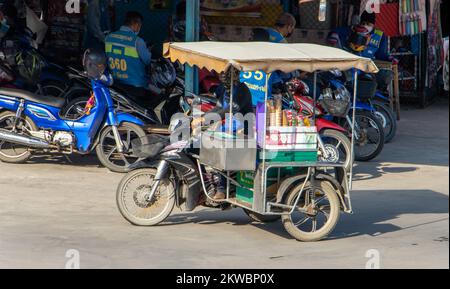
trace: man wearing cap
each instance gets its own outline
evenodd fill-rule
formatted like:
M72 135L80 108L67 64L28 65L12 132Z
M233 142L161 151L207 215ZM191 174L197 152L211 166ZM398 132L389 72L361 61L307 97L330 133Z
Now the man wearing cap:
M270 42L279 43L286 43L288 42L286 38L288 38L293 34L296 24L296 20L294 16L292 14L288 13L283 13L277 19L273 28L268 28L267 31L269 34L269 40Z

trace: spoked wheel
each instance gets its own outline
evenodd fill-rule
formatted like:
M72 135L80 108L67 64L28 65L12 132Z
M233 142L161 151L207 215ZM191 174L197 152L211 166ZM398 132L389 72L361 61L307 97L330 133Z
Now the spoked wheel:
M325 149L328 155L328 158L321 157L321 161L333 163L344 164L347 172L350 171L350 167L352 166L354 157L351 151L351 143L348 137L343 133L339 131L330 129L327 129L320 132L320 136L324 144Z
M40 95L56 97L62 97L64 93L64 84L57 82L54 83L52 82L45 84L39 88L37 90L36 88L35 94Z
M132 141L136 139L141 139L146 135L144 129L135 124L124 122L118 128L120 137L123 144L123 151L121 154L118 150L113 132L112 127L108 127L102 131L96 150L97 155L102 165L114 172L124 173L129 171L129 166L139 160L133 153L133 148Z
M134 225L145 226L150 226L155 225L165 220L171 213L175 204L175 190L173 184L168 179L161 182L152 200L149 203L148 199L154 179L156 173L156 169L139 169L129 173L123 178L118 187L116 197L117 205L120 212L124 218Z
M85 115L85 108L88 101L89 97L77 97L79 98L74 99L68 103L63 112L63 118L65 119L72 120L76 120L80 118Z
M0 140L0 160L4 162L13 163L22 163L26 161L30 158L32 154L28 147L22 145L9 143ZM8 111L6 111L0 114L0 128L8 131L12 131L15 117L15 113ZM36 131L37 127L32 120L27 117L22 117L17 121L16 128L16 132L20 134L26 129L30 131Z
M358 136L355 140L355 159L358 161L368 161L373 159L379 155L383 149L384 145L384 130L382 125L379 119L373 114L369 112L365 111L356 111L355 128L355 132ZM350 124L346 121L345 128L351 131Z
M298 195L301 193L299 201L295 210L291 215L283 215L281 219L286 230L291 236L300 241L318 241L328 236L334 229L338 222L340 215L340 204L339 199L335 190L329 182L325 181L316 180L313 186L309 181L305 186L303 192L301 191L303 183L292 189L284 198L284 204L294 206Z
M397 129L397 119L395 114L390 107L386 104L382 102L378 101L373 101L372 105L374 106L376 110L375 114L383 125L385 137L385 143L389 142L395 137Z

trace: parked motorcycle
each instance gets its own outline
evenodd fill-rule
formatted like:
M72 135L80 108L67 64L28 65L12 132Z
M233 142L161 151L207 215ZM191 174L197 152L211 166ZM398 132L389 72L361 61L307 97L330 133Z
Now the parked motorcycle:
M384 146L384 131L382 123L376 115L376 111L375 108L368 104L360 101L356 101L355 122L355 129L352 133L355 138L355 160L360 161L368 161L378 156L381 152ZM318 79L321 89L319 99L319 101L328 100L332 101L336 96L335 91L347 91L350 95L350 93L345 84L338 79L336 79L336 75L331 72L323 72L318 74ZM345 117L336 117L331 114L326 118L328 118L339 124L349 132L351 132L351 127L353 112L351 109ZM332 110L332 105L327 109Z
M182 79L178 78L168 81L159 80L155 76L154 78L156 85L150 93L158 94L162 95L161 107L155 111L151 109L147 109L144 105L140 103L138 99L129 93L124 87L119 84L114 84L110 89L111 96L114 101L117 110L123 112L135 115L143 120L146 124L159 125L168 125L170 121L171 116L180 110L178 105L179 99L184 94L184 83ZM66 119L78 119L84 115L86 104L87 104L91 93L90 82L84 73L70 67L67 76L69 80L61 96L66 99L68 103L62 112ZM159 73L157 69L152 70L152 75Z
M85 57L84 66L90 77L93 94L85 114L77 120L67 119L60 115L66 100L59 98L37 95L26 91L14 89L0 89L0 106L5 109L0 115L0 160L4 162L17 163L26 162L32 155L42 152L70 154L74 153L87 154L95 150L100 162L111 171L118 172L127 172L131 163L135 163L138 159L133 153L132 139L145 137L145 133L142 127L145 122L132 115L116 111L108 86L110 79L104 77L104 71L92 72L93 67L97 69L106 65L106 60L101 56L87 53ZM95 66L95 61L100 62L102 66Z
M383 125L386 143L391 141L395 137L397 129L397 118L395 113L388 104L389 98L380 91L378 90L375 79L373 75L359 72L359 78L358 101L363 104L365 104L372 109ZM353 91L353 80L354 74L350 71L343 72L337 71L331 71L330 73L334 75L338 81L344 83L349 91Z

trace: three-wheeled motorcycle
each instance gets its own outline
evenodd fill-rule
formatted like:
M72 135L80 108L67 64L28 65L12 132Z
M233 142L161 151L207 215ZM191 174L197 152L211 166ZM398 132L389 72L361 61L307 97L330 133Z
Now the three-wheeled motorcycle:
M236 117L233 113L234 92L230 91L230 111L226 118L223 130L206 129L199 137L194 135L186 138L171 137L172 142L161 136L151 136L134 151L144 159L133 166L133 170L124 176L117 189L117 204L122 216L132 224L150 226L163 222L171 213L175 205L190 212L198 206L222 208L241 207L254 221L267 222L281 219L284 227L291 236L300 241L316 241L324 238L332 232L338 222L341 211L352 214L351 194L353 166L346 167L345 163L320 161L316 129L313 118L309 126L278 126L271 121L272 115L267 105L272 97L268 91L270 74L276 71L290 72L296 70L314 73L314 89L317 89L317 71L336 69L346 70L354 68L375 74L379 70L370 59L362 58L338 49L310 44L280 44L256 42L246 43L197 42L193 43L173 43L165 45L164 55L171 60L219 72L238 70L249 74L254 73L263 85L257 88L264 92L264 101L256 104L255 125L250 125L247 134L236 128ZM213 198L214 192L224 179L226 183L226 193L223 199ZM174 118L171 128L181 128L175 123L180 123L179 119ZM193 138L198 138L198 146L193 146ZM355 142L352 138L352 154ZM356 124L352 121L353 130Z

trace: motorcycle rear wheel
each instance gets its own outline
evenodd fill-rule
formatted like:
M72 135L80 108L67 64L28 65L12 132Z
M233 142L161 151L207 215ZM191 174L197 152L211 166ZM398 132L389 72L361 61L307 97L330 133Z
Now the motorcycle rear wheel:
M156 169L150 168L136 170L128 173L121 181L117 189L116 196L116 201L119 211L126 220L132 224L139 226L151 226L156 225L165 220L171 213L175 204L175 189L172 182L168 179L161 182L152 202L148 202L145 197L149 194L156 174Z
M26 147L16 144L8 143L0 140L0 161L8 163L21 163L25 162L30 159L32 155L31 151ZM5 111L0 114L0 129L4 129L8 131L12 131L12 125L15 118L15 112ZM19 132L25 126L27 130L33 131L37 131L38 129L34 122L30 118L26 117L21 117L17 124L16 128Z

